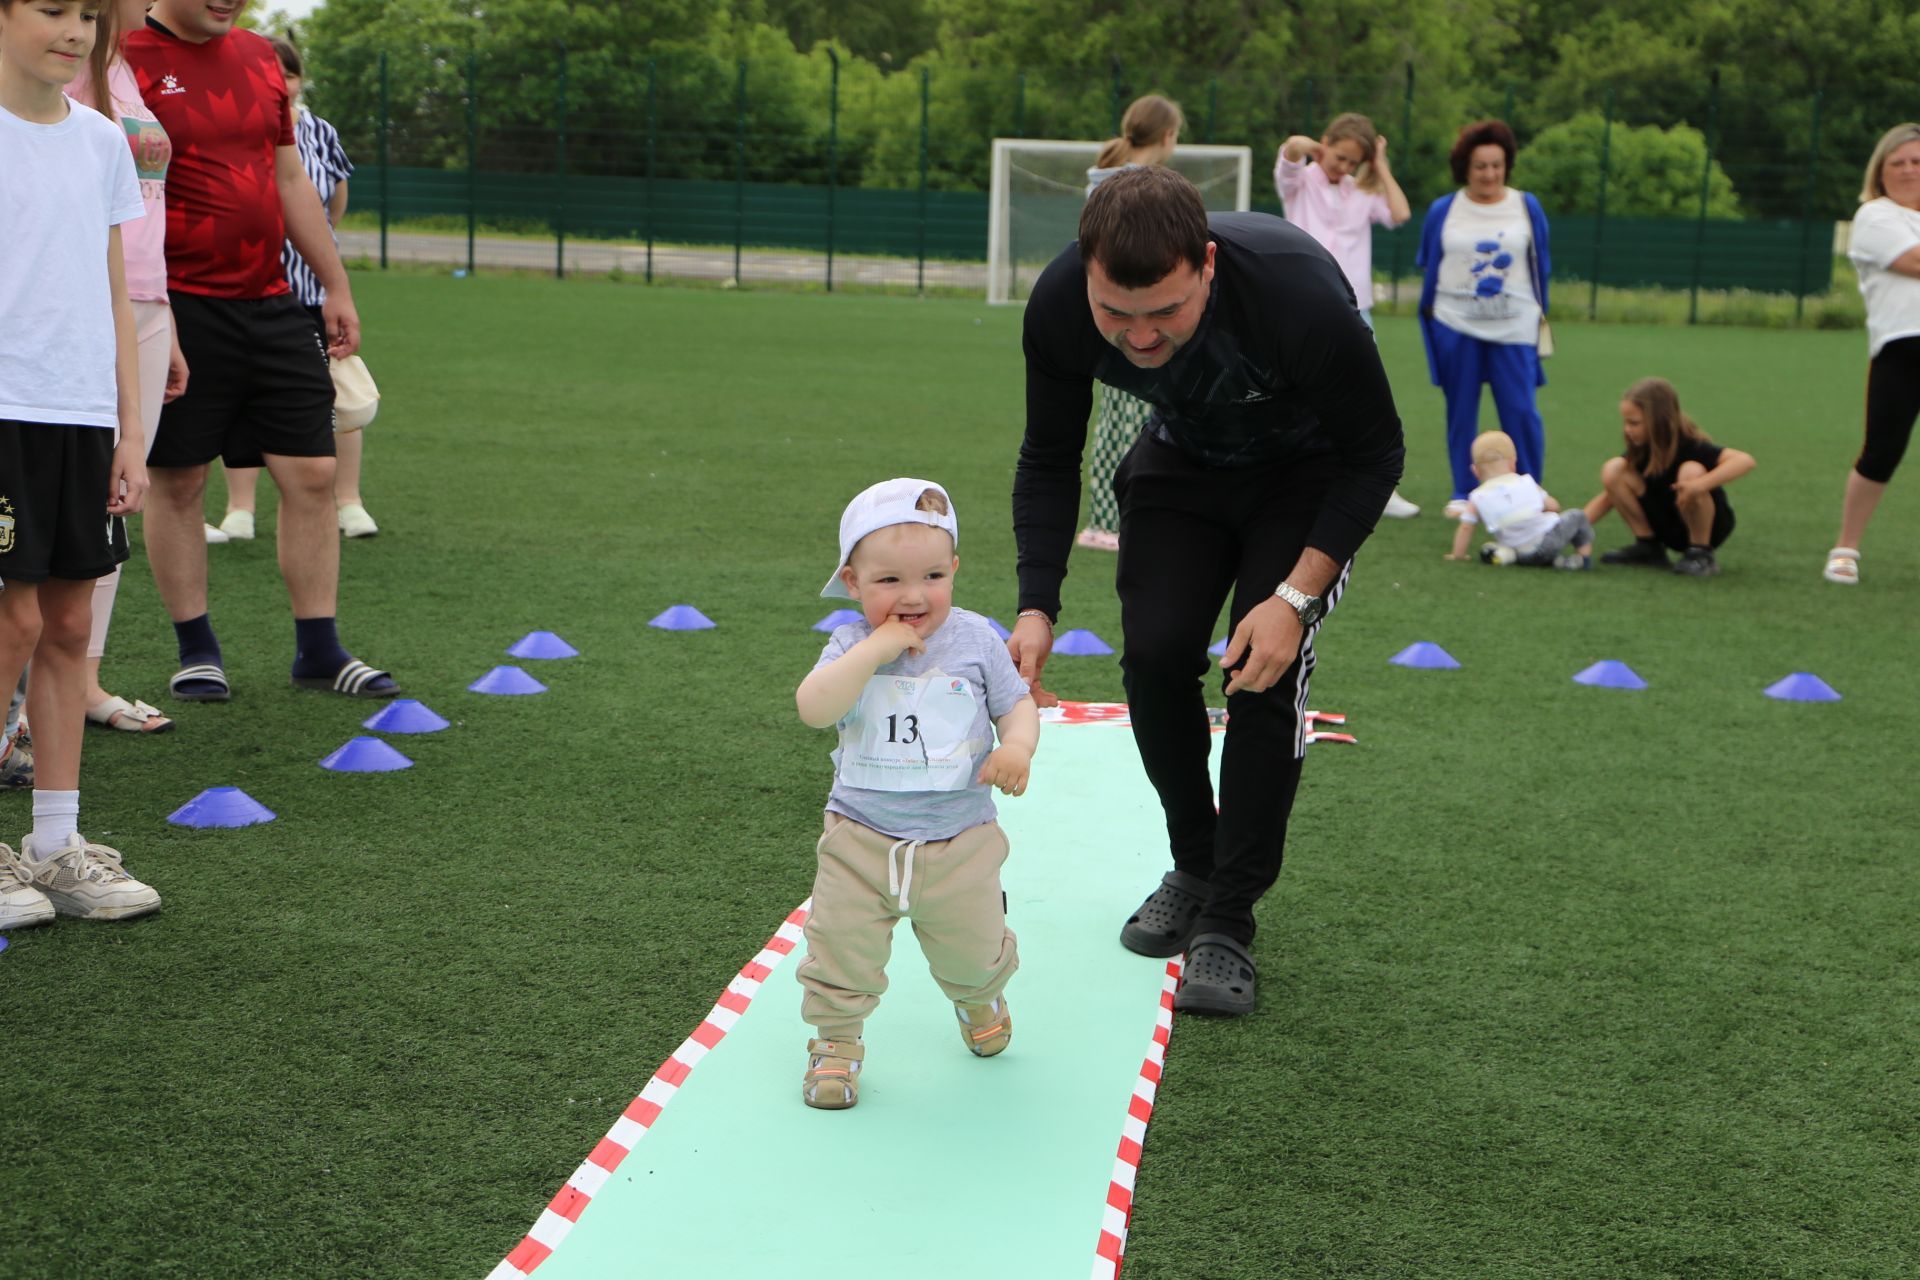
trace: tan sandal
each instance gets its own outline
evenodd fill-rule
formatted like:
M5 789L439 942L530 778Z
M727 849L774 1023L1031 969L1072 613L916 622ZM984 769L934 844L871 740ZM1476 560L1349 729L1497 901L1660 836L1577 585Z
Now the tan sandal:
M997 997L991 1001L979 1004L955 1003L955 1011L962 1037L970 1052L979 1057L992 1057L1004 1051L1010 1042L1012 1026L1010 1011L1004 997Z
M808 1066L803 1078L803 1101L810 1107L818 1109L848 1109L857 1104L859 1079L864 1057L864 1044L858 1041L837 1041L817 1038L810 1040Z
M139 733L162 733L173 729L176 723L156 708L139 700L129 701L123 697L113 696L87 709L86 718L89 722L116 730Z
M1830 551L1822 576L1828 581L1844 585L1858 585L1860 579L1859 566L1860 551L1849 547L1836 547Z

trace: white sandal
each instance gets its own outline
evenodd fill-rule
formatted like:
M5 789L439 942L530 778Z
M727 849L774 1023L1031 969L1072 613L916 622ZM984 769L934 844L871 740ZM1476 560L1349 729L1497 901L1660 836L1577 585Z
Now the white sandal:
M1837 547L1830 550L1822 576L1828 581L1844 585L1857 585L1860 579L1859 566L1860 551L1849 547Z
M86 718L89 722L116 730L140 733L157 733L169 731L175 727L174 721L149 704L139 700L129 701L123 697L113 696L86 710Z

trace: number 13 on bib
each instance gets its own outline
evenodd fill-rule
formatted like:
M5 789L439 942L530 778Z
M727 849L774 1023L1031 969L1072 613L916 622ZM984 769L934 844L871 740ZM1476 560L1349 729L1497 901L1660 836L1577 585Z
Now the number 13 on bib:
M937 671L918 677L876 675L869 680L858 702L840 726L840 777L845 786L882 791L948 791L965 789L974 782L974 757L992 744L974 736L974 725L980 720L978 696L969 681Z

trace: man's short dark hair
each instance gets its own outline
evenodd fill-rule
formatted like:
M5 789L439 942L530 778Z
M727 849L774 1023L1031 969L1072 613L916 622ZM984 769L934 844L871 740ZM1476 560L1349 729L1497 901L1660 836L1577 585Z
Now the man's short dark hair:
M1512 176L1517 146L1515 134L1505 122L1498 120L1484 120L1465 125L1458 135L1449 155L1452 176L1457 184L1466 185L1473 151L1483 145L1498 145L1504 152L1508 179Z
M1156 285L1184 262L1197 270L1204 269L1209 236L1206 211L1200 193L1184 176L1163 167L1152 165L1126 169L1103 180L1085 201L1077 239L1083 263L1098 262L1106 275L1122 288L1135 289Z

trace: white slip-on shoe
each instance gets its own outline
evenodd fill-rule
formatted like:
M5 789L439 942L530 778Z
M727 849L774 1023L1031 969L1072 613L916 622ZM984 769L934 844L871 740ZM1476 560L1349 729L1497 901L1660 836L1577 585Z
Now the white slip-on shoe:
M230 540L239 541L252 540L256 537L255 512L235 509L227 512L219 527Z
M1443 509L1443 514L1446 519L1457 520L1463 516L1468 506L1467 500L1463 498L1455 498L1448 501Z
M229 536L220 528L207 522L204 526L204 534L206 543L210 545L223 545L230 542Z
M345 538L363 538L377 535L379 531L378 526L363 505L355 503L340 506L337 513L339 529Z
M119 851L87 841L76 832L49 859L38 859L32 849L23 845L26 856L18 862L32 886L45 895L58 915L94 920L120 920L147 914L161 907L160 893L125 872Z
M41 925L54 920L56 912L48 898L33 885L18 855L10 846L0 843L0 932Z
M1391 495L1383 511L1384 517L1398 519L1408 519L1418 515L1421 508L1403 497L1396 490Z

